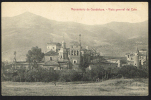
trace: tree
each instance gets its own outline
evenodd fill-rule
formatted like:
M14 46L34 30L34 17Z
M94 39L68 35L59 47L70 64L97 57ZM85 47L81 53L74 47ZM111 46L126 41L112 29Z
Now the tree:
M19 77L20 82L23 81L25 81L24 75L26 71L26 69L23 69L21 66L21 68L17 70L17 73Z
M125 65L127 66L123 66L118 72L118 74L120 74L124 76L124 77L131 78L135 78L138 77L136 78L140 77L138 78L147 77L147 72L142 69L139 69L132 65Z
M26 58L27 56L26 61L30 63L29 64L33 63L34 68L35 67L37 62L43 61L42 60L44 56L44 52L43 54L40 47L39 49L36 45L36 47L32 47L31 50L29 50L26 56Z
M88 76L87 80L88 79L93 80L94 81L99 78L99 79L103 78L101 77L104 76L105 69L104 71L103 67L99 64L95 64L91 70L85 73L88 74L83 77Z

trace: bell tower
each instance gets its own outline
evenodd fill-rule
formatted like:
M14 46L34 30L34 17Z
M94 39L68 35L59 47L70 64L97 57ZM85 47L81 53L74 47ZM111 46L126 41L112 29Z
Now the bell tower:
M67 53L68 55L66 48L66 44L64 40L64 33L63 36L62 47L60 48L59 55L59 59L61 60L69 58L68 57Z

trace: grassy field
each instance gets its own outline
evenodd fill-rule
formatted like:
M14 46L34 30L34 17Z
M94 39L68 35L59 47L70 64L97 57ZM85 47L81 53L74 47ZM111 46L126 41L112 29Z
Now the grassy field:
M112 79L101 82L95 82L91 83L81 82L57 82L57 84L55 87L54 83L50 82L49 83L37 82L2 82L2 96L147 96L148 94L148 79Z

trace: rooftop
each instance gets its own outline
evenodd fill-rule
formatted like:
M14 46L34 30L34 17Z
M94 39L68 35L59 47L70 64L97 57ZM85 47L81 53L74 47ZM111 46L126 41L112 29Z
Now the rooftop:
M127 53L125 55L135 56L134 55L133 53Z
M44 63L44 66L59 66L59 64L55 61L48 61Z
M50 43L46 43L49 45L56 45L61 46L61 44L56 42L52 42Z
M141 49L138 51L148 51L145 49Z
M73 46L80 46L79 42L72 41L71 43L70 41L70 45Z
M146 56L146 53L140 53L139 51L139 56Z
M67 59L62 59L58 60L58 63L68 63L70 61Z
M29 62L23 61L17 61L16 64L20 64L24 65L29 64ZM44 62L39 62L36 64L42 65L43 63Z
M47 56L56 56L60 54L56 52L51 50L52 51L48 51L48 52L44 54Z

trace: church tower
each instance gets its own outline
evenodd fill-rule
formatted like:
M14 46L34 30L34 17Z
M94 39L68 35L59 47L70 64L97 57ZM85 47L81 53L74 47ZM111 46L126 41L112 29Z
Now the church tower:
M137 50L134 56L134 67L135 65L138 69L140 67L139 56L139 51L137 47Z
M66 48L66 44L64 40L64 35L63 38L62 45L59 52L59 58L60 60L67 59L68 59L68 53Z
M66 44L63 39L62 44L62 48L66 48Z
M79 41L74 43L70 45L70 49L69 56L70 62L73 64L71 64L73 69L78 69L81 64L81 34L79 34Z

